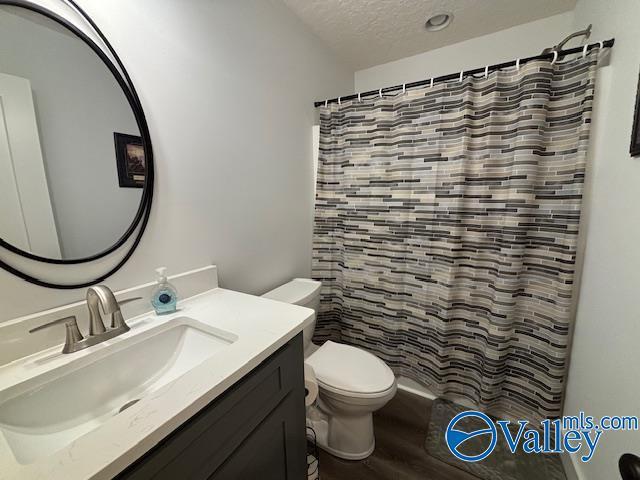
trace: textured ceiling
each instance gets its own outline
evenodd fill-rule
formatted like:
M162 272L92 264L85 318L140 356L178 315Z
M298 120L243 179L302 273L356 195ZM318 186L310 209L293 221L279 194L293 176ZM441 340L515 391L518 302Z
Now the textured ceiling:
M361 69L395 60L553 15L574 9L576 0L283 0L316 34L351 66L356 69ZM439 12L453 13L454 17L452 24L445 29L437 32L430 32L425 29L425 20ZM549 38L549 46L557 43L558 37Z

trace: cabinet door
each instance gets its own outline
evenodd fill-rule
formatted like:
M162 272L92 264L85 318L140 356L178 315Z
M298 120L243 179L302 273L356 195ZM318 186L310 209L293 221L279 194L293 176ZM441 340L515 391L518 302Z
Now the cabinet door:
M299 427L299 410L296 396L289 395L285 399L225 462L209 479L214 480L301 480L306 478L306 456L304 432Z

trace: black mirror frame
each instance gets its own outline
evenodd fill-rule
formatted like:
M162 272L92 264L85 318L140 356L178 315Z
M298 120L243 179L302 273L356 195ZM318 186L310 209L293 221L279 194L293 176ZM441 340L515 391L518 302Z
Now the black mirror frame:
M52 259L36 255L19 249L0 238L0 247L20 256L36 261L51 264L69 265L86 263L100 259L114 252L124 245L137 230L133 241L123 258L106 273L89 281L72 284L61 284L40 279L22 271L0 259L0 267L26 281L43 287L61 289L72 289L83 288L101 282L115 273L127 262L139 244L145 230L151 211L154 183L154 166L152 146L146 118L139 97L123 63L107 39L87 13L72 0L63 0L81 15L104 44L116 63L112 62L107 53L76 26L54 12L24 0L0 0L0 6L4 5L22 8L41 14L63 26L72 32L87 44L100 58L114 76L121 88L135 116L145 151L146 174L142 197L135 218L125 233L113 246L92 256L76 259Z

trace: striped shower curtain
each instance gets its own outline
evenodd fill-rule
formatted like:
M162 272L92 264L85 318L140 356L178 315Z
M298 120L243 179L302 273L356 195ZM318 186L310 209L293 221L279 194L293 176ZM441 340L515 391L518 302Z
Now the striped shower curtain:
M502 418L524 418L534 421L560 415L570 343L577 242L598 50L583 57L557 64L542 60L505 70L392 95L344 102L320 108L321 128L313 249L313 277L323 282L316 341L333 340L360 346L384 359L397 374L419 381L437 395L477 406Z

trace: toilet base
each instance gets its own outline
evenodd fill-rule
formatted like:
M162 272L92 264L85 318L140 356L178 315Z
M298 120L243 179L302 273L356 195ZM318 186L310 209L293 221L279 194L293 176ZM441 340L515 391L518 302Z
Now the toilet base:
M375 441L367 451L360 453L351 453L338 450L332 448L327 445L323 445L318 442L318 446L325 451L333 456L347 460L351 460L354 461L366 459L368 457L372 454L375 448Z
M370 456L375 448L375 441L372 414L344 417L334 416L330 417L320 410L314 407L315 412L308 411L307 425L314 429L318 446L332 455L347 460L362 460Z

